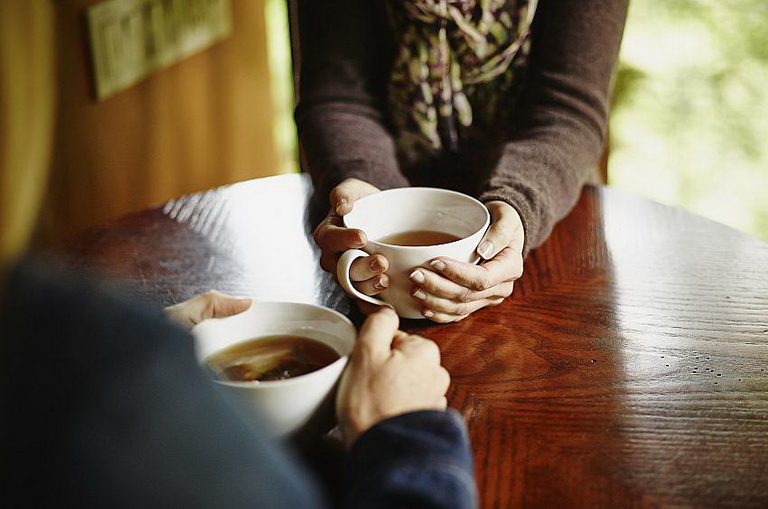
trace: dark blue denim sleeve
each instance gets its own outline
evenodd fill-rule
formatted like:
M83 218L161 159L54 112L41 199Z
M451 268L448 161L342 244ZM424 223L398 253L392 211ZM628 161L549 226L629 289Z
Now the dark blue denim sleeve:
M444 411L422 411L405 414L382 421L361 435L350 451L348 463L348 491L345 503L345 508L443 508L460 509L478 507L472 459L466 428L462 419L454 410Z

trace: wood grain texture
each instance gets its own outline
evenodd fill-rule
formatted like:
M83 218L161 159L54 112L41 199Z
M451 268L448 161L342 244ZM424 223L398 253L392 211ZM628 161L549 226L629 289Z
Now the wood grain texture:
M587 188L572 213L557 225L550 239L526 259L526 270L512 297L498 307L485 309L456 324L437 325L424 321L405 321L402 327L435 340L440 345L444 364L453 376L448 402L467 418L474 449L479 492L483 508L535 507L768 507L768 244L695 215L606 188ZM251 181L185 197L73 237L65 252L73 266L96 269L137 286L142 293L166 305L211 288L265 300L295 300L318 303L355 315L354 309L329 276L317 269L317 255L308 229L306 209L312 186L304 174Z

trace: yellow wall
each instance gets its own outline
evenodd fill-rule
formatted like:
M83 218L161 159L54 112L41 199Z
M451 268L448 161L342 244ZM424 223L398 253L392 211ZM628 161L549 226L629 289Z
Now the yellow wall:
M274 111L267 54L264 0L232 0L233 33L230 37L199 54L152 75L131 88L98 103L93 97L84 10L96 0L59 0L57 4L58 54L58 116L51 179L44 216L43 236L52 242L82 228L105 221L115 216L156 204L182 194L240 180L273 174L284 166L275 147L273 131Z

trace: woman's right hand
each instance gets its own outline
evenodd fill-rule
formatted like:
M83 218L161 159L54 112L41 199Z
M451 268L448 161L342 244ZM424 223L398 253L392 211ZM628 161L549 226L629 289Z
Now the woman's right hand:
M339 427L345 442L348 447L365 431L382 420L409 412L424 410L444 410L447 406L446 393L450 383L450 374L440 365L440 350L433 341L398 330L399 320L394 311L387 307L381 307L369 315L361 328L358 338L339 386L336 404Z
M342 182L332 190L329 197L330 205L330 210L327 216L316 228L313 236L314 240L321 250L320 264L323 269L336 277L336 268L339 257L345 251L351 249L362 249L367 243L367 238L363 230L346 228L343 224L342 217L352 211L355 202L362 197L379 192L379 189L359 179L349 178ZM378 294L389 286L389 278L385 273L389 265L388 261L382 254L358 258L352 264L350 270L350 278L357 289L361 292L372 296Z

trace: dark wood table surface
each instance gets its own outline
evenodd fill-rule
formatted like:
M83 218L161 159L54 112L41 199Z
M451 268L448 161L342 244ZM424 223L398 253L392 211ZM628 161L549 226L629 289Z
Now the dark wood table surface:
M466 417L474 450L481 507L768 507L768 244L701 217L608 188L586 188L574 210L554 230L549 240L526 259L525 272L512 297L498 307L481 310L458 324L439 325L424 321L405 321L402 327L437 341L452 379L448 403ZM318 255L309 232L308 204L312 190L307 175L287 175L245 182L181 198L88 231L70 240L64 251L74 266L97 270L137 286L142 294L166 306L212 288L261 300L286 300L318 303L355 316L356 308L318 266Z

